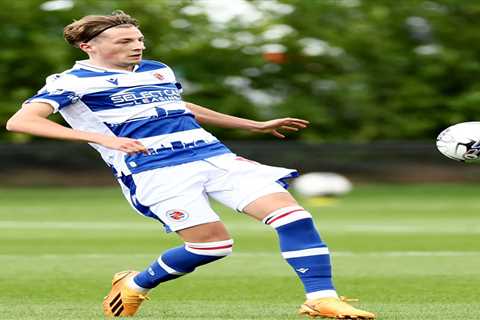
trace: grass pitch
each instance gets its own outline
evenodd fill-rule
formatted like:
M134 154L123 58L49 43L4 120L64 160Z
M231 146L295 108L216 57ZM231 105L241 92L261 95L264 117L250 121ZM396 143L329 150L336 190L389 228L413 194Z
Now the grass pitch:
M322 236L329 246L332 253L336 286L340 294L361 299L357 306L377 313L380 319L480 319L479 285L480 281L480 201L478 185L439 185L405 186L358 186L350 195L331 206L314 208L307 200L302 202L313 214ZM135 214L121 195L119 188L62 189L47 188L43 189L0 189L0 319L102 319L101 302L109 287L112 273L126 269L143 269L164 250L181 243L174 234L166 235L158 222ZM180 279L163 284L150 293L151 299L142 306L137 319L301 319L295 312L304 299L302 287L293 272L280 256L274 231L256 222L222 207L216 206L235 240L235 250L232 256L204 267Z

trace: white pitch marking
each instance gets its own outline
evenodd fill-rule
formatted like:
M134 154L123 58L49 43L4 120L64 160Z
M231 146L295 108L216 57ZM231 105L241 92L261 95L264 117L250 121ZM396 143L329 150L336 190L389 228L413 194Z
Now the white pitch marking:
M480 227L466 224L464 225L455 225L433 226L404 225L389 225L373 224L369 225L363 224L357 225L346 225L342 228L344 232L354 232L377 233L427 233L425 234L434 233L453 233L472 234L476 234L480 233Z
M337 257L476 257L480 257L480 251L396 251L374 252L359 252L339 251L332 253L332 256ZM24 255L20 254L0 254L0 258L42 258L78 258L103 259L111 257L112 258L124 256L128 256L130 258L145 258L154 256L154 253L136 254L125 253L113 254L80 253L66 254L45 254L33 255L29 253ZM275 252L234 252L232 256L235 257L277 257L281 259L281 255L280 252Z
M116 222L66 222L22 221L0 221L0 229L76 229L83 230L87 229L94 230L121 229L137 230L142 229L161 230L162 226L152 221L154 223Z
M344 225L323 223L321 229L331 234L359 233L382 234L388 233L403 234L480 234L480 226L472 221L468 223L453 225L431 226L405 225L373 224L350 224ZM106 221L102 222L76 221L36 221L14 220L0 220L0 229L17 229L21 230L26 229L54 229L77 230L162 230L162 226L158 223L149 219L144 222L133 222L129 221L121 222L110 222ZM234 231L244 231L261 232L266 230L266 226L262 224L250 222L236 222L227 223L227 228Z

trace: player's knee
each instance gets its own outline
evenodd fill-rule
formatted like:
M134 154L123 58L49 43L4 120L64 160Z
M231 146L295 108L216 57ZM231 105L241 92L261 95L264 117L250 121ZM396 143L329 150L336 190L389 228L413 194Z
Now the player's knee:
M312 219L311 214L302 207L297 205L293 206L290 206L278 209L272 212L265 217L262 221L263 223L272 227L276 229L282 226L288 225L300 220L308 219Z
M232 238L227 240L207 242L198 242L194 243L190 242L185 242L185 249L190 252L199 255L205 256L209 256L213 258L220 258L225 257L229 255L233 252L233 244L234 242Z

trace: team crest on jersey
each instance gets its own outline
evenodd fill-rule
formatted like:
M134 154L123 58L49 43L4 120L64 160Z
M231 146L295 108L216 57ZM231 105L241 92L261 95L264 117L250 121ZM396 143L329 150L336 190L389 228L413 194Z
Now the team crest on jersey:
M154 78L155 77L159 80L164 80L164 76L161 74L157 72L156 72L154 73L153 74Z
M167 217L172 221L177 222L181 222L187 220L189 216L187 212L182 210L176 209L175 209L167 212Z

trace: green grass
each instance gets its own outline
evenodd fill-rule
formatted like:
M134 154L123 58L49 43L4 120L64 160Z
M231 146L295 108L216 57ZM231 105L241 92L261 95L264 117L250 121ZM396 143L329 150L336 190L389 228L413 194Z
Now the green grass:
M308 201L301 202L313 212L318 228L332 251L336 286L341 294L361 299L358 306L377 313L380 319L480 319L479 287L480 279L480 205L479 188L474 185L428 185L402 186L380 185L356 187L355 191L332 206L318 208L310 206ZM110 277L114 272L129 268L142 269L166 249L181 243L174 234L165 235L159 223L135 214L116 188L63 189L46 188L42 189L0 189L0 319L102 319L101 300L109 288ZM216 206L235 240L235 252L231 257L198 269L195 273L163 284L151 293L151 301L144 303L137 319L300 319L295 310L303 300L302 287L278 252L275 233L267 227L222 207Z

